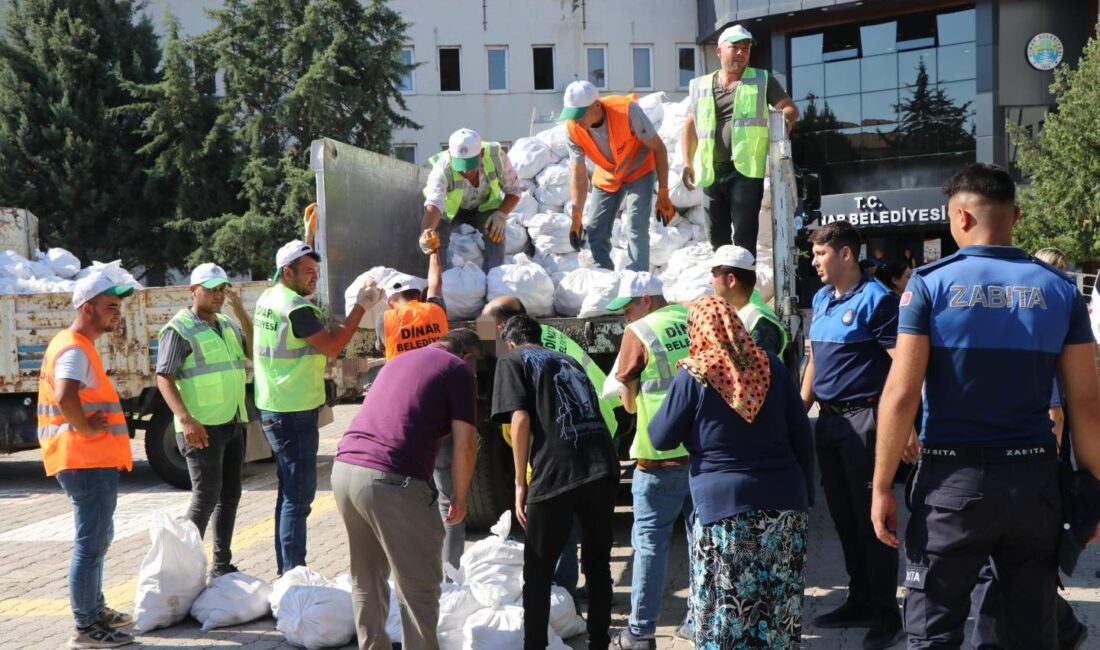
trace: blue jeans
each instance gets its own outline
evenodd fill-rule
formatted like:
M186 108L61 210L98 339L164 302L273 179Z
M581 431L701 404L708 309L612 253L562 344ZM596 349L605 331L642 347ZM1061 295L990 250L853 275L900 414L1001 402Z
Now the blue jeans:
M97 621L106 603L102 592L104 560L114 535L113 517L117 503L119 472L116 468L98 468L92 469L63 470L55 476L73 505L75 537L70 566L69 579L70 603L77 626L83 628L91 625Z
M692 546L691 540L693 504L689 489L689 466L675 466L644 470L636 467L633 474L632 488L634 517L632 532L632 544L634 551L632 574L630 632L636 636L648 637L655 634L662 603L672 533L677 518L683 517L687 530L689 559Z
M629 262L626 270L639 271L649 271L649 224L652 214L655 173L649 173L629 183L623 184L617 192L608 192L592 186L585 209L584 221L594 261L601 267L614 271L614 265L610 257L612 228L621 204L625 196L626 204L623 215L623 231L627 239L627 250Z
M318 408L307 411L280 413L260 410L263 431L276 457L277 464L278 490L275 508L275 546L278 575L295 567L306 565L307 518L310 513L317 486L317 458L319 438L318 423Z

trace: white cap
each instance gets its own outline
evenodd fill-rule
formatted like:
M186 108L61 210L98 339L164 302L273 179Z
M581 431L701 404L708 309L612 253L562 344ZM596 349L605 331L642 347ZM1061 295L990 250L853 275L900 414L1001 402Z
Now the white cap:
M448 141L448 151L451 161L451 166L457 171L470 171L477 168L479 163L482 149L482 138L478 133L470 129L463 128L453 132Z
M753 37L749 31L739 24L736 24L725 29L721 34L718 40L719 45L725 42L736 42L747 39L755 43Z
M106 294L119 297L126 297L133 293L133 287L126 285L118 285L105 274L99 272L95 272L82 279L77 281L73 292L72 301L74 308L78 308L99 295Z
M577 120L599 99L599 92L593 84L586 80L579 80L569 84L565 90L564 97L564 107L559 119L568 120Z
M300 258L304 256L310 256L316 261L320 262L320 256L315 252L313 248L300 240L293 240L282 246L276 253L276 270L272 280L276 280L282 269Z
M716 250L708 261L708 266L712 269L719 266L733 267L750 271L755 271L755 260L753 255L746 249L742 247L734 245L723 245Z
M192 272L190 278L190 286L200 285L207 289L211 289L224 284L230 284L226 272L219 266L213 263L203 263L196 267Z
M617 298L608 303L607 310L614 311L621 309L634 298L645 296L663 296L663 283L658 277L648 272L638 272L626 271L622 273Z
M403 273L394 273L385 279L383 288L385 292L387 300L402 292L415 289L421 291L427 288L427 283L424 279Z

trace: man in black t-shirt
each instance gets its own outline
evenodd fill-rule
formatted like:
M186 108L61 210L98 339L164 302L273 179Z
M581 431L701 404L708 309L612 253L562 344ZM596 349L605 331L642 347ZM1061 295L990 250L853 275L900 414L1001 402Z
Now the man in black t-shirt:
M511 317L505 324L501 335L511 351L497 362L493 399L493 421L511 424L516 482L516 516L526 530L523 599L525 622L525 648L543 650L547 645L551 582L555 565L567 539L575 513L581 521L584 575L589 589L588 614L589 649L608 649L611 606L610 552L612 543L610 523L618 484L619 467L614 445L598 406L598 398L583 369L572 358L541 346L542 328L532 317L523 314ZM527 483L526 470L529 461L532 468L531 483Z

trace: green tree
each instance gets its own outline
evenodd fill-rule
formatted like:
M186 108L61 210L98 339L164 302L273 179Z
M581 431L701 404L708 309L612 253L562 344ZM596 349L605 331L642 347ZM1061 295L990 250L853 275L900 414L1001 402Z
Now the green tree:
M218 67L224 71L224 118L234 134L238 160L235 172L245 210L226 214L211 222L199 254L207 254L235 271L249 271L258 276L270 274L275 249L286 240L301 235L301 217L304 207L314 200L313 175L309 167L309 144L318 137L330 137L372 150L388 152L393 128L417 126L401 113L406 107L397 85L409 68L400 61L400 51L404 44L406 23L381 0L227 0L222 8L210 12L216 24L203 43L217 54Z
M1016 232L1016 244L1031 251L1047 246L1057 246L1073 260L1092 261L1100 259L1100 194L1096 189L1100 175L1100 42L1094 37L1088 43L1075 69L1065 64L1055 70L1055 80L1050 89L1056 100L1056 112L1050 112L1036 137L1017 125L1008 125L1010 138L1018 148L1017 166L1029 177L1030 185L1021 190L1019 200L1023 215Z
M0 203L31 209L39 218L43 243L67 247L84 260L121 258L126 265L143 265L151 279L178 261L163 244L164 221L148 207L159 200L145 180L139 117L117 110L133 101L123 86L128 82L144 84L156 81L160 50L153 27L136 0L12 0L8 9L5 35L0 41Z
M974 147L973 127L968 129L966 123L971 114L971 102L956 104L942 88L936 88L930 79L923 59L919 64L916 82L910 91L909 97L897 106L900 116L899 137L895 138L896 146L904 149L906 155L916 155L968 150Z

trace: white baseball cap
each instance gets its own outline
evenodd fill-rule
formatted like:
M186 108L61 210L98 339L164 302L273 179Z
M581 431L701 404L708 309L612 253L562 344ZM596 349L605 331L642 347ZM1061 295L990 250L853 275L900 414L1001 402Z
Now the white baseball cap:
M227 285L230 284L226 272L219 266L213 263L203 263L196 267L192 272L190 278L190 286L200 285L208 289L212 289L223 284Z
M77 281L73 292L72 301L74 308L78 308L99 295L108 295L120 297L125 297L132 294L134 290L132 286L115 284L106 274L95 272Z
M745 39L752 41L755 45L755 40L749 31L739 24L736 24L725 29L721 34L718 40L718 44L726 42L737 42Z
M477 169L482 151L482 138L478 133L470 129L463 128L454 132L450 137L448 143L448 151L452 168L457 171L471 171Z
M577 120L599 99L599 92L593 84L586 80L579 80L569 84L565 90L564 97L564 107L559 119L568 120Z
M742 247L734 245L723 245L718 248L708 260L709 269L720 266L737 268L755 272L755 260L753 255L746 249Z
M427 283L424 279L403 273L394 273L385 279L383 288L384 288L387 300L400 293L410 290L414 290L422 291L427 288Z
M627 271L622 274L619 286L618 296L607 305L607 311L615 311L621 309L634 298L645 296L663 296L663 283L658 277L648 272L637 272Z
M312 257L315 261L320 262L320 256L315 252L313 248L300 240L293 240L282 246L276 253L276 270L271 281L277 280L282 269L300 258L304 256Z

